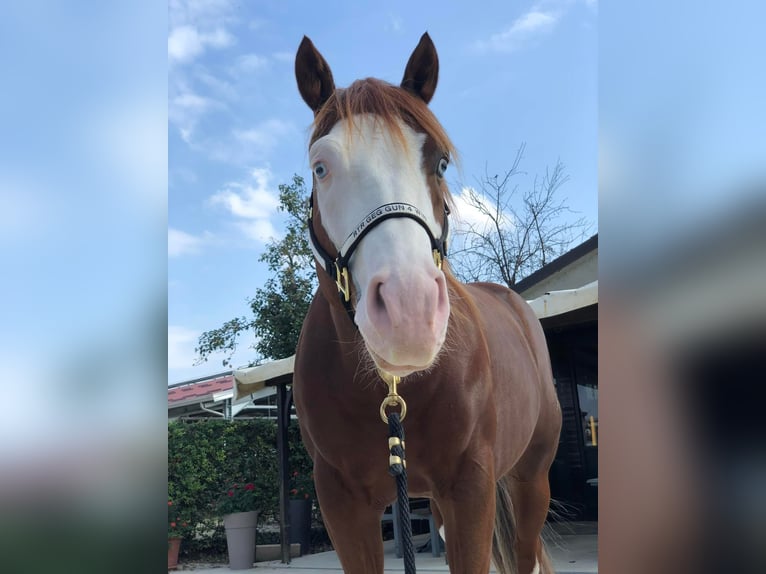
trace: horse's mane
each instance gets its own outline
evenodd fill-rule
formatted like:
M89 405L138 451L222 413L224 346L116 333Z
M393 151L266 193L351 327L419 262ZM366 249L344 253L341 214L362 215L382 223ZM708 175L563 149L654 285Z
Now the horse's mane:
M323 105L315 117L313 125L314 129L310 144L328 133L337 122L346 119L353 129L353 119L356 114L374 114L405 146L406 143L398 122L399 119L415 130L426 134L440 151L449 157L456 158L457 152L444 129L424 101L406 90L375 78L368 78L356 81L346 88L336 90ZM438 204L446 203L453 208L454 204L446 185L436 187Z
M448 260L443 268L447 284L450 300L451 312L451 316L455 321L458 329L462 329L466 323L474 323L480 314L473 298L469 293L463 283L456 278L452 271Z

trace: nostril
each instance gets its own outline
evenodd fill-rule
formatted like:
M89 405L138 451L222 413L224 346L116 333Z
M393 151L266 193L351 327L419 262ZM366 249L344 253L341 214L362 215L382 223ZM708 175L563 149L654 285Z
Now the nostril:
M368 288L366 309L369 317L375 325L376 330L386 330L391 328L391 320L388 307L386 303L386 295L384 291L385 283L382 279L375 279L370 284Z
M383 283L381 282L377 284L374 290L375 295L374 296L374 303L377 310L381 312L385 312L386 308L385 302L382 293Z

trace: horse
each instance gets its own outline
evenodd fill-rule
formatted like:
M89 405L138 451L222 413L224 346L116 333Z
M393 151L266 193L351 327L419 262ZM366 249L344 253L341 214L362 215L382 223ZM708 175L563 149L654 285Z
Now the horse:
M447 259L448 221L453 204L444 173L455 156L454 146L428 105L436 89L439 57L427 32L410 56L400 86L372 78L357 80L346 88L336 88L329 64L305 35L296 54L295 73L300 94L314 114L308 152L312 173L310 242L316 261L318 288L307 312L296 350L293 393L302 439L313 462L316 493L328 534L346 573L383 574L384 568L381 516L397 495L389 470L388 429L380 420L379 407L386 394L385 377L399 377L401 395L406 403L406 447L410 496L430 498L432 512L444 541L450 573L488 573L492 560L501 574L546 574L553 571L540 537L551 501L548 474L559 440L561 417L543 329L527 302L507 288L489 283L462 284L455 278Z

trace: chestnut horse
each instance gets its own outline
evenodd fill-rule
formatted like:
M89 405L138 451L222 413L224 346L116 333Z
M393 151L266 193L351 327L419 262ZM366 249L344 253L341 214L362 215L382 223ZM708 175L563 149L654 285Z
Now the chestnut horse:
M399 389L407 404L405 430L410 496L428 497L445 543L450 572L487 574L492 559L500 573L552 573L540 536L550 502L548 474L557 446L562 421L541 324L525 301L507 288L488 283L460 284L451 273L445 255L451 197L443 176L455 149L428 106L437 85L438 57L430 37L425 33L408 61L400 87L373 79L358 80L344 90L335 87L329 65L305 36L296 55L295 70L300 94L315 115L309 153L313 173L311 238L320 283L304 323L296 354L293 393L304 443L314 462L314 480L325 524L346 573L383 574L384 565L380 515L396 498L395 482L388 473L388 430L378 413L387 391L378 371L403 378Z

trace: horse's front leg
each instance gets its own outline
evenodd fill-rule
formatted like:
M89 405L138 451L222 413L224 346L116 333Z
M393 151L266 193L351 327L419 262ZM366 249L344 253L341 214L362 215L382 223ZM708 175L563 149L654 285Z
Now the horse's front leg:
M358 484L350 484L348 479L318 456L314 465L315 485L324 522L339 558L345 574L383 574L384 568L383 545L381 531L382 507L370 500L369 496L362 492Z
M435 493L438 509L444 522L445 543L450 572L454 574L488 574L490 565L495 512L495 482L492 456L490 452L487 456L467 458L460 467L455 479Z

